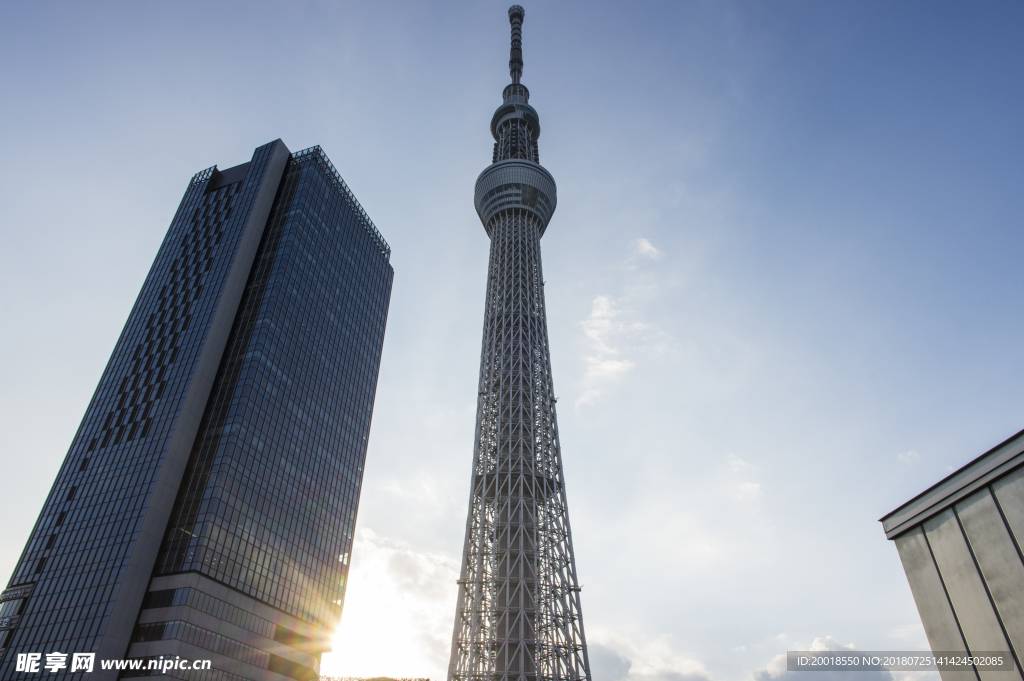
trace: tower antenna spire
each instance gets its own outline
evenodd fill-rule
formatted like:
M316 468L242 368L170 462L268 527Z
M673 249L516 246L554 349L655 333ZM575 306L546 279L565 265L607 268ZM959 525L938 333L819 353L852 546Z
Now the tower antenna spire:
M521 78L523 66L522 51L522 24L525 15L525 11L522 6L514 5L509 8L508 13L511 25L511 45L509 66L511 78L513 84L519 84Z

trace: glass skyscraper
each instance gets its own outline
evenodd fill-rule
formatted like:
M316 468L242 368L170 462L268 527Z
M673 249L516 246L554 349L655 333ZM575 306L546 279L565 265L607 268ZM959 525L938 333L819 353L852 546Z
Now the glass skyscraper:
M0 603L1 679L23 678L35 668L45 676L99 679L146 675L148 660L211 660L210 670L171 668L165 674L190 681L305 681L316 676L326 639L341 613L393 275L389 247L319 146L292 154L278 139L255 150L250 162L226 170L206 169L192 179ZM143 670L102 669L103 660L144 659Z

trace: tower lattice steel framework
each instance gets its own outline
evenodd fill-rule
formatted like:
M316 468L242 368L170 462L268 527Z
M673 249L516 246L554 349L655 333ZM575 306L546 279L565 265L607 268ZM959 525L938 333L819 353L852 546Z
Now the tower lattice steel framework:
M476 181L474 204L491 242L481 360L472 483L448 681L549 681L591 679L570 530L556 418L545 311L540 240L556 207L556 187L552 175L538 163L539 118L520 79L523 66L521 44L522 6L510 7L511 36L510 83L503 91L503 103L492 116L491 131L495 141L492 163Z

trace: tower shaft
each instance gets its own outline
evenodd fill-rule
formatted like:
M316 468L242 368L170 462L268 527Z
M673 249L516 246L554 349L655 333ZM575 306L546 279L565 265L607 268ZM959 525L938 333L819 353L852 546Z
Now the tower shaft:
M514 5L509 12L513 30L511 69L513 80L490 124L495 142L493 162L477 180L475 203L491 243L481 360L472 482L448 681L513 681L590 679L558 436L545 309L540 241L556 204L555 182L537 162L538 115L528 103L529 92L517 80L522 68L520 38L523 9Z

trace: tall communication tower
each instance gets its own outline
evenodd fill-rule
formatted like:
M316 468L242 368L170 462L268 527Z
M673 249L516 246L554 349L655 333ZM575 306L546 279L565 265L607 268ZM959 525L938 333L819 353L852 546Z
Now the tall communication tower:
M556 418L544 298L540 242L556 206L556 184L551 174L539 164L538 140L540 127L537 111L528 104L529 92L520 82L522 71L521 28L525 10L516 4L508 10L511 26L510 84L503 91L503 103L494 114L489 127L495 140L492 162L476 181L474 203L491 243L481 361L472 482L448 679L452 681L551 681L591 679L570 530Z

